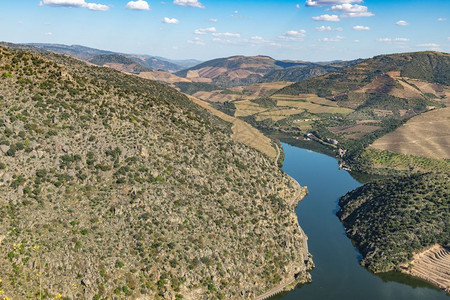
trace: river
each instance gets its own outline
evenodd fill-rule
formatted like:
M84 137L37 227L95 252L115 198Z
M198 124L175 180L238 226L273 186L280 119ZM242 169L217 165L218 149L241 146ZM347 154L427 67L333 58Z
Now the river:
M272 298L288 300L297 299L312 299L316 300L331 299L341 300L350 299L378 300L383 299L407 300L418 299L450 299L445 293L424 281L410 276L394 272L378 275L372 274L358 264L362 256L347 237L343 226L335 214L338 209L338 199L349 191L361 185L346 171L338 169L337 159L321 154L282 143L285 154L283 170L295 179L302 185L308 186L309 195L300 202L296 211L300 225L308 236L309 249L316 267L311 273L312 277L312 283L300 286L294 290Z

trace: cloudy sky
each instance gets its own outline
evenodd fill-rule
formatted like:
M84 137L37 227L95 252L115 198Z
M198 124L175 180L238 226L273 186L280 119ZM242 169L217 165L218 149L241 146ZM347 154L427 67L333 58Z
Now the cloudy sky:
M169 0L163 1L91 0L0 0L0 40L17 43L26 42L39 42L83 45L103 49L131 53L156 55L175 59L192 58L203 60L234 55L267 55L280 59L290 59L316 61L362 58L387 53L432 50L450 52L450 0L298 0L242 0L238 1L212 0Z

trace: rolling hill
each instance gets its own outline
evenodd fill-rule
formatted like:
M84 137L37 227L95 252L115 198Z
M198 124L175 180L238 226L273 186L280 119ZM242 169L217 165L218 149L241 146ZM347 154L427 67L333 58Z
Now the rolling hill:
M288 61L276 60L267 56L233 56L226 58L220 58L208 61L176 73L179 76L197 81L201 79L205 82L212 83L220 87L225 88L234 86L247 85L256 83L278 81L291 81L293 82L300 81L325 74L339 69L339 67L300 61Z

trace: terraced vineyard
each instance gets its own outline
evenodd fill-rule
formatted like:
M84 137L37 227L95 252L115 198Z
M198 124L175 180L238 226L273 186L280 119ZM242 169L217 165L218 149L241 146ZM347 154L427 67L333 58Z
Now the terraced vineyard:
M410 274L414 276L422 278L442 288L447 292L450 292L450 275L449 271L450 261L450 250L439 245L435 245L430 248L422 252L415 255L413 260L407 265L401 268L402 272Z

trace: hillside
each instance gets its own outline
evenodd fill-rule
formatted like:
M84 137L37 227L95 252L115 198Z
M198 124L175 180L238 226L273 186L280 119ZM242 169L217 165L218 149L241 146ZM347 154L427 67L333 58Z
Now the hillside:
M276 166L273 160L259 152L230 139L230 124L218 119L175 90L162 84L121 73L111 69L87 65L70 57L46 53L40 54L0 47L0 133L0 255L2 295L12 299L35 298L109 299L114 298L187 299L224 299L253 298L283 281L297 277L300 283L309 279L307 271L311 265L305 239L294 212L298 194L298 186Z
M235 86L246 85L257 83L277 81L299 81L322 75L340 69L336 67L300 61L286 61L276 60L267 56L233 56L226 58L220 58L208 61L187 69L177 72L176 75L193 80L197 80L201 79L205 82L212 83L223 88L227 88Z
M401 177L391 178L367 184L349 193L340 199L339 204L341 208L338 215L344 224L349 237L355 241L357 246L364 257L360 264L375 272L383 272L398 269L403 264L412 260L414 254L436 244L446 247L450 246L450 176L446 174L417 174L409 177ZM450 268L448 264L444 270L449 278Z
M99 66L103 66L110 67L119 71L128 73L139 74L143 72L151 72L151 69L144 67L140 64L131 59L121 55L115 54L105 54L103 55L98 55L93 57L88 60L91 63Z
M172 72L178 71L194 65L199 61L193 60L181 60L179 65L176 60L172 60L161 57L156 57L148 55L140 55L120 53L98 49L77 45L48 44L42 43L30 43L25 45L27 45L50 51L69 55L87 61L96 56L103 55L121 55L131 59L143 67L158 70L162 70Z

